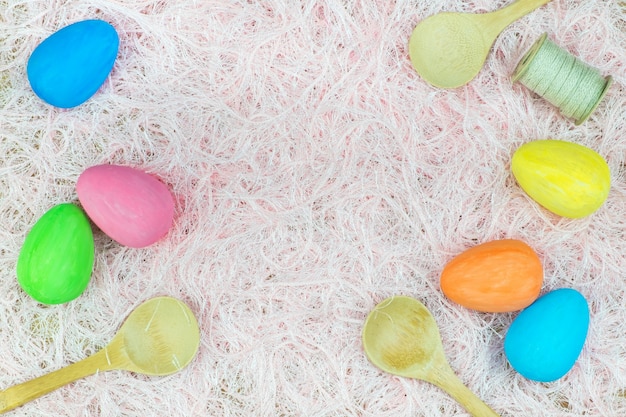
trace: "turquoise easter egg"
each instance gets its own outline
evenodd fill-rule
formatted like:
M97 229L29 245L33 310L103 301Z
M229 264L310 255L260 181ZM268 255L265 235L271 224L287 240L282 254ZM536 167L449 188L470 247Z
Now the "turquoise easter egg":
M585 342L589 325L589 310L587 302L583 295L574 289L562 288L548 293L542 296L518 315L510 325L504 340L504 352L509 362L514 369L526 378L541 382L550 382L561 378L573 367L581 352Z
M91 277L94 261L94 242L91 226L85 213L79 208L72 204L66 203L57 205L49 210L39 219L28 233L18 256L17 269L17 280L24 291L37 301L46 304L58 304L67 302L76 298L85 290Z
M31 86L36 95L46 102L54 106L62 108L69 108L77 106L89 99L102 85L112 70L119 48L119 37L112 25L101 20L85 20L74 23L59 30L47 38L36 47L29 58L27 66L27 76Z

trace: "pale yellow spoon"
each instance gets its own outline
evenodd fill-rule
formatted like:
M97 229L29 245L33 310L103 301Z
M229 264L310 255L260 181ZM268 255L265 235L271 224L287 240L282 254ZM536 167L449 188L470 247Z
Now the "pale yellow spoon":
M415 299L404 296L393 296L378 304L367 317L363 330L362 337L365 352L369 360L380 369L391 374L423 380L438 386L450 395L475 417L500 417L465 386L452 370L444 354L439 332L436 322L426 307Z
M511 23L551 0L517 0L517 1L497 11L479 14L444 12L428 17L418 24L413 31L409 43L409 53L412 64L419 75L434 86L444 88L454 88L462 86L472 80L478 73L483 66L489 52L498 35Z
M187 305L176 299L169 297L159 297L148 300L136 308L127 319L109 345L86 359L40 377L12 387L0 392L0 413L11 410L27 402L83 377L107 370L123 370L150 375L166 375L179 371L191 362L198 350L200 338L198 325L195 317Z

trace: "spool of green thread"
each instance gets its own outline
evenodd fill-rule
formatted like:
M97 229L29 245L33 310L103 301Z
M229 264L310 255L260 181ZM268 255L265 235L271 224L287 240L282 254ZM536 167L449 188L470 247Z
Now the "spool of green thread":
M613 80L611 76L603 77L597 69L591 67L550 41L544 33L521 59L516 68L512 77L513 82L518 81L534 92L539 95L558 108L563 115L574 120L576 125L582 124L597 107L604 97Z

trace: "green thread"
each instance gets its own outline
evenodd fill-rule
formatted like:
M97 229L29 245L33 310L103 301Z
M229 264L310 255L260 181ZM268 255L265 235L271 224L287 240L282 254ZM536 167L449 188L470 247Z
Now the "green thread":
M598 70L587 65L552 42L543 34L540 38L522 58L518 64L512 77L514 82L518 81L556 107L567 117L574 119L577 125L583 123L596 108L603 98L612 82L612 76L602 77Z

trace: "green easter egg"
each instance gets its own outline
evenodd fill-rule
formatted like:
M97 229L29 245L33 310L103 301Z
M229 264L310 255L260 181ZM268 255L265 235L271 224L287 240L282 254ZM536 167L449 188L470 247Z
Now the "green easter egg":
M26 237L18 258L17 267L17 280L24 291L37 301L46 304L59 304L67 302L76 298L85 290L91 277L94 261L94 241L91 226L87 217L83 211L73 204L66 203L54 206L37 221Z

